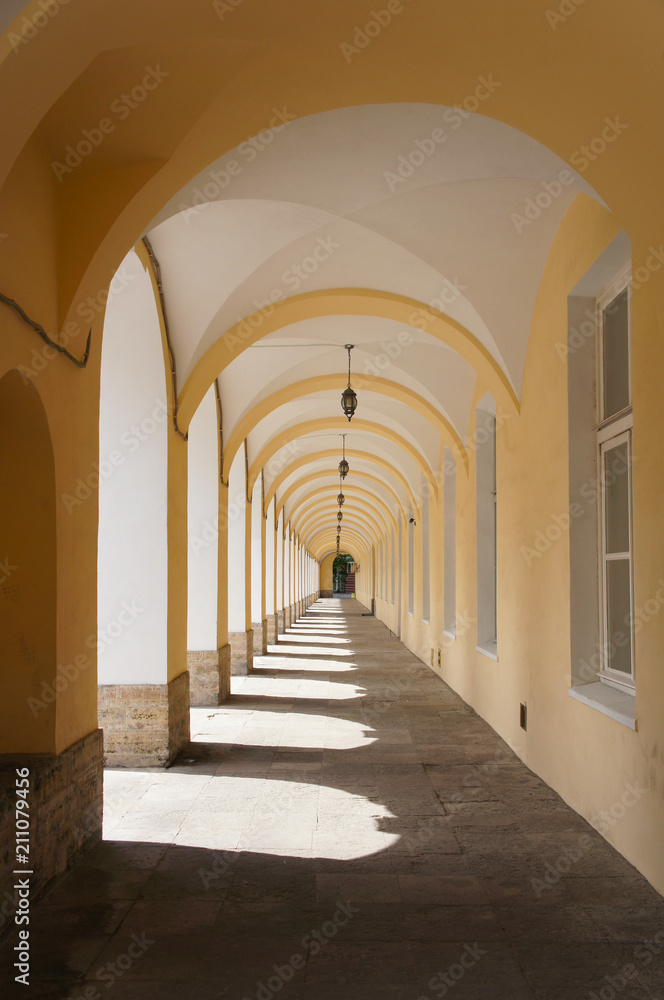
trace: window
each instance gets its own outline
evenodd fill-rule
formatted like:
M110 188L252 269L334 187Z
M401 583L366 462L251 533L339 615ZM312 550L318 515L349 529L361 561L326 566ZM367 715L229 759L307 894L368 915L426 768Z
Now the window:
M409 518L407 539L408 549L408 606L407 608L408 614L412 616L414 612L414 519L412 509L409 502L408 509Z
M429 544L429 502L430 484L426 477L422 475L421 486L421 504L420 508L421 522L422 572L422 621L430 623L430 567Z
M622 274L597 301L598 357L599 362L597 411L598 419L597 438L599 553L600 680L626 691L634 691L633 605L632 480L632 449L630 293L627 274Z
M444 456L444 549L443 553L444 565L444 631L450 635L455 635L456 627L456 523L455 511L456 493L456 466L450 450L445 447Z
M497 518L496 459L496 431L495 404L491 396L487 395L476 411L476 528L477 550L477 649L497 659Z

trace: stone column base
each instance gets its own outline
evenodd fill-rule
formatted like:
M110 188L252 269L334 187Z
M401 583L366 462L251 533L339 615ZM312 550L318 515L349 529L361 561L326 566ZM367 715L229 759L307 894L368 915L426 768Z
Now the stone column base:
M267 646L276 644L278 640L278 614L270 614L266 621L266 642Z
M190 678L190 699L192 707L214 707L220 705L230 695L230 646L227 645L218 650L188 651L187 656L187 662Z
M190 734L189 723L189 675L186 671L167 684L146 684L100 685L98 689L98 707L99 721L104 733L104 760L108 767L130 767L168 766L188 743Z
M267 636L267 618L261 622L257 623L252 623L254 648L254 655L267 655L267 645L268 641Z
M244 632L229 632L228 638L231 649L231 676L245 676L253 671L254 646L253 631L251 629Z
M297 614L297 605L296 603L290 606L290 624L293 625L297 620L298 615Z
M3 902L0 914L0 931L6 928L17 907L16 877L12 872L17 868L15 843L16 823L16 768L29 768L29 796L30 844L29 865L24 866L34 872L29 877L31 898L35 898L51 879L67 870L78 855L101 840L103 773L103 733L98 728L59 754L0 754L0 887L0 897Z
M291 622L290 616L291 614L291 610L288 606L283 609L283 629L284 633L290 626Z
M276 613L277 625L277 637L284 633L285 627L284 611L282 609Z

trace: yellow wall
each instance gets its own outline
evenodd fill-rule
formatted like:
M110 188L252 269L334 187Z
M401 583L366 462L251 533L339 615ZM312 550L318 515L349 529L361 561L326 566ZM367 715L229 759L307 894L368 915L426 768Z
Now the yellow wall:
M433 610L443 608L443 580L433 569L431 583L432 622L428 627L421 620L421 567L416 546L414 616L406 614L407 568L406 530L402 555L402 640L428 664L431 648L443 650L441 676L504 738L514 751L570 804L602 832L660 891L664 891L664 856L661 850L661 832L664 827L664 754L661 750L661 705L664 700L664 676L658 667L664 634L664 615L656 616L636 634L637 732L568 696L571 681L569 539L567 533L529 566L522 552L556 512L568 510L567 368L556 350L556 343L567 343L567 295L619 230L615 217L580 195L565 217L549 257L534 312L526 364L520 414L505 419L497 434L498 555L498 663L476 650L475 460L471 450L470 475L456 477L457 585L457 637L453 642L442 633L442 623ZM662 340L651 337L660 317L664 282L657 272L633 295L634 495L635 539L635 608L640 608L657 592L661 575L661 496L663 491L660 435L655 414L664 362ZM645 790L617 821L608 826L600 820L599 813L621 803L629 785ZM378 600L376 614L394 630L395 609ZM519 702L528 703L528 732L519 727ZM441 541L432 552L431 567L443 564ZM646 248L633 244L634 267L645 258ZM358 596L367 604L369 596L363 572ZM478 383L474 405L483 397L486 387ZM443 524L440 491L438 525Z
M335 557L333 553L324 558L321 564L320 574L320 590L333 590L333 565Z
M499 663L475 651L475 527L474 464L457 481L457 606L469 625L444 652L442 675L569 803L590 818L620 799L627 782L638 782L649 791L606 836L664 892L664 761L660 734L664 694L664 616L658 615L637 635L637 733L570 699L569 560L563 541L528 570L519 549L553 512L567 508L566 376L553 345L565 337L566 294L620 227L628 233L637 267L662 240L661 175L664 90L643 74L643 66L661 66L662 6L607 0L601 5L581 5L555 33L532 0L512 0L509 16L492 0L471 5L419 0L347 67L332 39L347 40L358 23L357 0L315 5L299 0L285 8L268 0L242 4L222 22L211 13L209 0L161 0L157 33L153 5L101 0L62 6L50 25L16 54L5 39L0 59L5 128L0 154L1 288L54 334L73 322L70 349L82 356L87 328L92 326L92 354L84 372L57 356L32 376L46 414L53 452L58 575L55 602L56 637L50 670L86 654L88 666L56 698L54 747L60 751L96 727L96 662L88 643L96 630L96 492L69 514L59 498L90 474L98 457L99 357L103 305L84 323L78 311L89 297L98 303L122 258L163 205L201 169L263 127L276 101L297 118L340 107L405 101L452 105L464 99L481 74L493 73L501 86L486 113L530 136L566 159L620 109L630 125L619 143L589 166L584 176L611 208L613 217L581 200L565 219L547 267L534 314L519 415L506 422L498 434L499 518ZM662 570L661 373L664 369L662 270L654 272L633 300L634 474L636 606L655 593ZM61 185L50 162L151 64L167 64L170 78L126 129L118 129ZM377 611L427 663L430 647L440 645L441 582L432 582L430 626L416 613L408 620L403 525L401 623L394 607L378 600ZM20 365L31 368L44 344L5 306L0 306L1 377ZM173 570L186 566L185 450L172 441L169 486ZM175 677L183 662L186 602L173 575L168 596L174 610L169 637L169 674ZM362 551L358 594L368 604L374 594L371 561ZM616 37L626 40L619 61L601 56ZM526 699L530 710L527 734L518 728L518 702ZM8 719L8 737L19 742L25 717ZM454 39L441 66L441 38ZM297 302L300 319L309 316L307 303Z

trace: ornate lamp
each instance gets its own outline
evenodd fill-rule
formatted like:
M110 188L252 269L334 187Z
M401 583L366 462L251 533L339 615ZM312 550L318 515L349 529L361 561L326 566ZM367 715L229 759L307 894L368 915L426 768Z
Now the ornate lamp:
M343 441L342 459L340 462L338 467L341 479L345 479L349 471L349 465L345 457L345 440L346 434L342 435Z
M343 392L341 398L341 403L343 411L349 422L354 414L357 407L357 395L351 387L351 357L350 353L354 345L346 344L345 348L348 352L348 386Z
M343 518L343 514L340 509L339 512L337 514L337 520L340 522Z

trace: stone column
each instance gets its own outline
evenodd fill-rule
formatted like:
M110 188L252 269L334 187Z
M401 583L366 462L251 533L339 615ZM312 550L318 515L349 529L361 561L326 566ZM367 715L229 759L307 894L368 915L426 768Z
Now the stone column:
M187 657L190 680L190 694L192 707L212 707L220 705L230 695L230 663L231 653L230 648L228 644L217 651L188 651Z
M246 675L252 672L253 668L254 647L253 630L251 629L244 632L233 632L229 631L228 636L231 649L231 676L239 676Z
M260 622L256 622L252 623L253 637L253 648L254 656L266 655L267 651L267 619Z
M168 766L189 739L189 673L184 672L167 684L100 685L98 689L98 710L100 726L104 729L104 755L106 763L121 767Z

